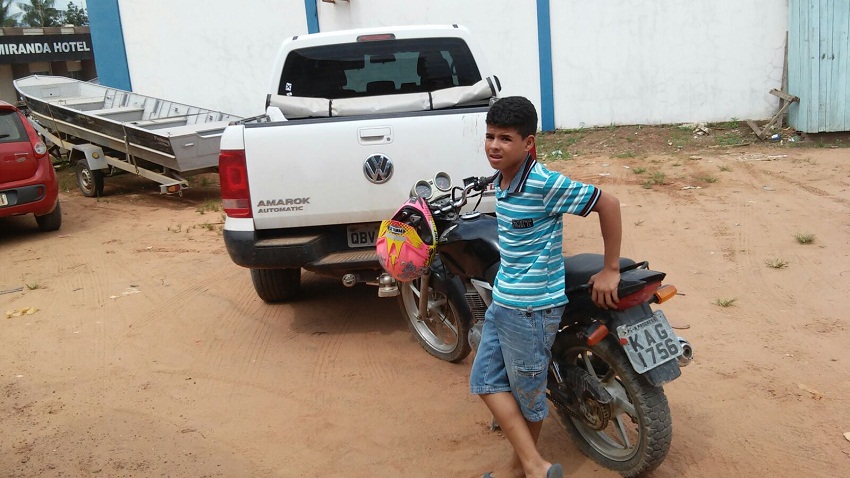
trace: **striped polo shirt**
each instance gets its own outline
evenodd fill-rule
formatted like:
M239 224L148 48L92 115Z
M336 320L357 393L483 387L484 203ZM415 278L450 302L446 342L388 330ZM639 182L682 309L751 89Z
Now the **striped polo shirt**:
M594 186L572 180L541 165L529 155L506 191L500 190L501 172L495 179L497 223L501 264L494 284L493 301L507 308L539 310L564 305L568 302L565 292L565 276L562 252L563 228L563 213L585 216L589 214L600 196L600 191Z

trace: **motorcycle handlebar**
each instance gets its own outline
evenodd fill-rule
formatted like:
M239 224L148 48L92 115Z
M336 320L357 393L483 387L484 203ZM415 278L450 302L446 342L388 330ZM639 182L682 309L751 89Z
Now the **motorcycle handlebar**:
M467 204L467 198L472 189L481 192L486 190L488 185L494 181L498 173L488 177L477 177L472 179L462 190L461 196L456 202L448 204L440 209L441 212L446 213L454 209L458 210Z

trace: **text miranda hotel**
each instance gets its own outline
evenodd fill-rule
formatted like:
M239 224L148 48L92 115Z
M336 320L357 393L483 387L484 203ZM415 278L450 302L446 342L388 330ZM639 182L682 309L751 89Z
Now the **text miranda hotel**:
M13 55L36 54L83 52L91 51L90 47L83 41L64 41L66 42L38 43L0 44L0 55Z

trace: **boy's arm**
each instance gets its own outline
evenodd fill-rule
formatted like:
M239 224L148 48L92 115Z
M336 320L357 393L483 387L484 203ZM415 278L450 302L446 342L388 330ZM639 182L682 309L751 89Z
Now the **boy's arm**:
M592 285L592 299L599 306L606 309L614 307L619 300L617 293L618 285L620 280L619 265L622 231L620 204L618 198L601 192L600 196L592 210L598 213L604 247L604 260L605 266L603 270L591 277L588 283Z

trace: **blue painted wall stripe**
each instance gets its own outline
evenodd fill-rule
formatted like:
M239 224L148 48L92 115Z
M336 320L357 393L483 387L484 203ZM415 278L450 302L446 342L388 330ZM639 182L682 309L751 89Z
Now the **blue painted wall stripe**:
M318 17L317 0L304 0L305 4L306 17L308 30L308 33L312 34L320 32Z
M111 87L131 91L132 89L121 22L118 0L100 0L87 3L87 11L89 20L96 67L100 84Z
M541 123L543 131L553 131L555 127L554 100L554 94L552 60L550 10L549 0L537 0L538 45L539 53L540 84L541 102Z

